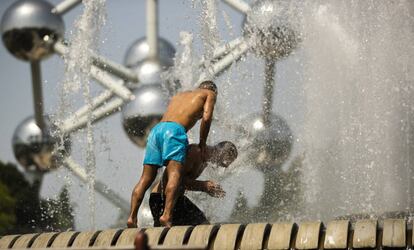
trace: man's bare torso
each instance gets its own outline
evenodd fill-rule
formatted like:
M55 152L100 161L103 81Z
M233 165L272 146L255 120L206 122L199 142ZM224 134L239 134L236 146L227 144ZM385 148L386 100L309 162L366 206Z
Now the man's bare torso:
M182 125L187 131L191 129L200 118L201 120L203 113L203 108L207 98L211 91L203 89L197 89L193 91L188 91L179 93L171 98L169 105L160 122L169 121L176 122Z
M194 180L198 178L204 170L207 165L205 162L202 162L201 157L201 152L199 147L195 144L191 144L188 148L186 160L184 164L183 165L183 178L187 178L192 179ZM152 192L158 193L162 192L160 182L159 182L153 187ZM167 182L167 178L166 180L167 175L164 173L162 178L163 178L162 182L164 187Z

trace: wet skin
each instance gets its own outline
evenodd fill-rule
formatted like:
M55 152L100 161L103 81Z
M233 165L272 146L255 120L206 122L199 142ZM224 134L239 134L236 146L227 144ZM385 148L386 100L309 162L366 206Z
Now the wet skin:
M195 180L198 178L208 165L208 162L214 163L220 166L225 168L233 162L234 158L230 159L225 153L219 153L215 147L207 146L205 160L202 159L201 150L199 146L195 144L190 144L188 150L186 159L183 165L183 184L184 185L180 186L179 195L182 195L186 190L193 191L200 191L205 192L214 197L222 197L225 195L225 191L221 187L220 185L210 180L204 181ZM152 189L152 193L161 193L165 188L165 184L168 181L168 176L164 173L162 182L158 182ZM226 165L222 162L227 158ZM161 184L164 184L162 187Z
M202 88L198 88L193 91L180 92L171 99L166 111L162 117L161 122L169 121L181 124L187 131L191 129L199 119L201 120L200 129L200 137L199 148L201 152L201 159L205 159L206 149L206 141L210 128L214 107L216 100L216 92ZM170 160L166 166L167 180L164 192L166 196L164 212L160 219L160 223L167 227L171 227L171 213L178 195L179 188L182 179L183 167L181 163L176 161ZM137 213L143 199L145 192L150 186L155 179L157 172L157 168L150 165L144 165L143 172L139 181L134 188L131 198L131 211L127 223L128 227L136 227L137 221Z
M195 89L197 90L183 92L176 95L172 98L167 108L167 110L162 117L161 122L166 121L172 121L180 124L188 131L194 126L197 121L201 119L200 136L200 144L205 145L211 122L215 103L216 101L216 95L213 91L205 89Z

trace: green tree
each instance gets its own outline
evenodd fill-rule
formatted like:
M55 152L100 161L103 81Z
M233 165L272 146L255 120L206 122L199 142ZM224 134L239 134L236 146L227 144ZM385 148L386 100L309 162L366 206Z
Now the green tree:
M68 190L66 186L64 186L61 191L57 199L43 200L41 202L42 213L42 217L45 223L44 227L48 230L57 231L63 231L74 228L74 222L73 209L70 203L69 194Z
M16 219L14 208L15 208L15 200L11 195L8 189L5 185L0 183L0 235L4 234L14 226Z
M36 181L32 184L29 183L15 165L8 163L6 164L0 161L0 234L17 234L48 231L63 231L74 228L73 210L70 203L68 190L65 186L56 199L50 199L46 200L39 197L39 192L41 184L40 180Z

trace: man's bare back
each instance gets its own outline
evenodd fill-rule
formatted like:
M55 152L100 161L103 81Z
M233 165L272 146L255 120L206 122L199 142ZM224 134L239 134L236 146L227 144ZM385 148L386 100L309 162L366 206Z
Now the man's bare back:
M198 120L202 119L206 115L212 114L216 98L216 95L213 91L205 89L195 89L197 90L182 92L171 98L169 105L160 122L167 121L171 121L176 122L182 125L187 131L191 129L195 124Z
M195 180L199 177L206 167L207 163L202 161L201 152L199 146L195 144L191 144L188 149L187 156L185 163L183 165L183 177L184 181L189 180ZM154 187L152 190L153 193L161 193L162 191L162 187L160 186L160 182L158 182ZM168 175L164 174L162 183L164 183L164 186L167 181L167 176ZM184 191L184 190L183 187L180 191L181 195Z
M219 184L211 180L196 180L210 163L219 167L227 168L237 157L237 147L232 143L227 141L223 141L214 146L206 146L205 154L205 158L202 157L202 151L198 144L192 144L188 147L186 159L183 164L183 185L180 186L177 203L173 211L173 225L195 225L208 223L208 219L200 209L185 195L185 191L197 191L206 193L213 197L224 197L225 192ZM161 181L158 182L152 190L149 201L149 204L154 221L154 226L160 226L162 221L160 221L165 198L163 199L166 188L165 184L168 182L168 175L164 173Z
M202 173L208 165L209 162L223 168L227 168L237 157L237 150L233 143L225 141L213 146L207 146L206 157L203 159L200 147L196 144L190 144L188 148L186 159L183 165L183 185L180 190L180 194L184 193L185 189L189 190L206 192L213 196L220 196L224 194L224 192L218 184L211 181L198 181L197 179ZM159 181L152 189L152 193L160 193L163 191ZM167 181L167 175L164 173L162 182L164 186ZM226 147L221 146L226 144Z

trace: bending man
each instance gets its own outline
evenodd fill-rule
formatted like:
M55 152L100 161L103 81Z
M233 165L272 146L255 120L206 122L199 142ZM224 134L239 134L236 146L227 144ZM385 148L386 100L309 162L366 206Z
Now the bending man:
M143 164L143 171L140 179L133 190L131 198L131 209L127 224L130 227L136 227L137 221L137 213L146 191L154 181L159 167L166 166L167 180L165 188L166 201L163 213L159 220L163 226L170 227L172 219L172 212L178 193L178 189L180 185L183 168L183 164L186 158L188 144L187 131L191 129L197 121L201 119L200 130L200 140L198 145L203 158L206 150L206 141L210 128L214 107L216 101L217 89L216 85L210 81L205 81L200 84L198 88L192 91L181 92L172 97L167 109L162 118L160 123L155 126L151 131L147 140L146 152Z

